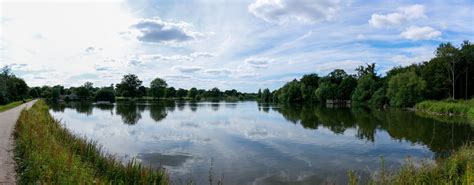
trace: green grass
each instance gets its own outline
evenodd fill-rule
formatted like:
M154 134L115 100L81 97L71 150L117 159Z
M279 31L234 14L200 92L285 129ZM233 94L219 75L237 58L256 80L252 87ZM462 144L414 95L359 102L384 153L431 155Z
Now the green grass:
M4 105L0 105L0 112L3 112L18 106L24 103L22 102L24 101L17 101ZM28 100L25 101L27 102L31 100L32 99L28 99Z
M437 160L435 164L423 163L420 165L416 165L411 161L407 161L398 171L390 172L384 171L382 166L382 172L372 175L368 183L372 185L409 185L413 184L428 185L446 184L459 185L470 185L474 184L474 147L471 143L462 147L457 151L455 151L449 158ZM354 185L359 184L359 179L357 175L354 171L348 171L349 184Z
M129 184L168 184L169 178L164 169L154 170L143 166L134 160L125 164L118 160L113 156L103 152L96 142L90 141L83 137L76 136L62 126L60 122L52 117L48 112L48 108L44 101L40 100L33 107L28 110L23 110L16 125L14 134L15 140L15 157L17 164L17 171L18 175L17 180L19 184Z
M454 100L428 101L424 101L417 104L416 104L415 108L418 110L434 114L445 115L451 115L470 116L474 116L474 99L470 99L472 100Z

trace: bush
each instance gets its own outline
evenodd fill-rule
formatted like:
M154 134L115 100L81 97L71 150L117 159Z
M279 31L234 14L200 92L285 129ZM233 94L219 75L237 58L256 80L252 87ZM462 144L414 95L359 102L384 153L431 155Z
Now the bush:
M105 101L114 102L115 100L115 94L113 89L109 88L102 88L96 93L95 97L95 101Z
M416 75L416 73L412 71L401 73L394 76L389 80L388 85L387 95L390 100L390 105L397 107L410 107L423 100L423 96L426 88L426 83L423 79Z

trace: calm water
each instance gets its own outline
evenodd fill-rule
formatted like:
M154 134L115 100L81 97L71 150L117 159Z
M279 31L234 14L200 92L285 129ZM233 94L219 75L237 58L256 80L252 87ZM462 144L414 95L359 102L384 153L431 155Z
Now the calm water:
M396 170L408 157L415 161L445 156L453 149L465 142L474 140L474 128L466 124L449 124L418 116L411 112L399 110L381 111L373 111L365 109L330 109L312 106L292 106L260 105L255 102L239 102L235 103L225 102L169 102L160 104L140 103L119 103L112 105L100 105L88 103L73 103L51 104L51 112L53 116L62 120L67 128L79 135L84 135L99 142L107 151L123 158L137 157L143 163L157 167L161 165L169 169L173 181L186 181L191 179L198 184L208 184L210 170L216 180L223 178L225 184L318 184L327 182L343 184L347 181L347 170L358 170L361 176L367 176L369 171L379 170L382 155L387 168Z

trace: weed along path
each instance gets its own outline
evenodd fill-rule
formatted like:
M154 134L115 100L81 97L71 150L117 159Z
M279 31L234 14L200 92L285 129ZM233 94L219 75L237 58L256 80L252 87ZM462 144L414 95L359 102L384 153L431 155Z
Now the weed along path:
M14 127L21 112L25 108L30 108L37 100L33 100L11 109L0 113L0 184L15 184L15 179L16 175L13 154L13 148L14 142L12 134Z

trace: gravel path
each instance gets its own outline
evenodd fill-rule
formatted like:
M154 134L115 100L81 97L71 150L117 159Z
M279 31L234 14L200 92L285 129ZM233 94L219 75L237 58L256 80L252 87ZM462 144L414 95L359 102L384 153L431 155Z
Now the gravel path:
M14 142L12 134L15 124L23 108L30 108L37 100L34 100L27 103L25 103L19 106L9 110L0 113L0 184L15 184L15 179L16 175L15 170L15 164L13 156L13 146Z

